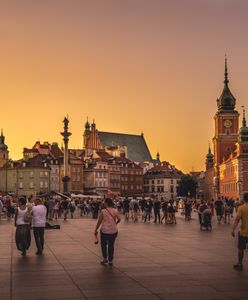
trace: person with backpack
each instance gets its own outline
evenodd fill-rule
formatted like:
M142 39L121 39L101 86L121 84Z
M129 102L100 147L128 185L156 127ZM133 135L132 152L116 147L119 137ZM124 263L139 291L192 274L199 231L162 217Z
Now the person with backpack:
M102 209L97 222L94 234L97 236L99 227L101 226L100 233L101 247L103 259L100 264L104 265L109 264L109 266L113 266L114 250L114 246L116 238L118 234L117 224L122 220L118 211L114 206L112 199L106 197L105 202L105 208Z

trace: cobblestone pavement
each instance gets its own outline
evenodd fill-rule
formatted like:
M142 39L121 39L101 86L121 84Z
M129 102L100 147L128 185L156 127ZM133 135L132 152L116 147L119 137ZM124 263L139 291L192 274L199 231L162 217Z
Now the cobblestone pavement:
M177 225L167 225L148 223L135 223L122 221L119 227L119 234L116 245L116 255L113 267L99 265L101 257L99 245L94 244L93 233L96 220L89 219L60 220L61 230L46 230L45 234L46 242L44 256L35 256L34 239L26 257L21 257L16 248L14 238L15 229L12 221L2 220L0 226L0 300L52 300L107 299L111 300L134 299L141 300L152 299L178 300L185 299L189 300L232 299L248 299L248 253L246 253L243 272L233 271L232 266L236 261L236 240L230 236L231 225L218 225L214 223L212 232L200 231L196 218L186 223L183 218L179 218Z

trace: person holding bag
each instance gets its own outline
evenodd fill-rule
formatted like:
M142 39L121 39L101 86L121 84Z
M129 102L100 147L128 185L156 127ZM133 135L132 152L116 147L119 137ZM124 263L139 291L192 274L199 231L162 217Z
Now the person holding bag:
M31 221L31 217L29 209L26 205L27 202L25 198L20 198L19 200L19 204L15 211L15 220L16 232L15 237L17 249L21 251L22 252L22 256L26 256L26 252L30 246L31 240L31 235L30 231L31 227L30 225Z
M121 220L121 218L118 212L114 207L114 203L113 203L112 199L107 198L106 200L105 198L105 208L103 208L99 216L97 224L95 230L95 236L96 234L97 236L99 227L101 226L100 234L101 236L101 247L103 259L101 262L102 265L109 264L109 266L113 266L114 249L114 245L118 232L117 225Z

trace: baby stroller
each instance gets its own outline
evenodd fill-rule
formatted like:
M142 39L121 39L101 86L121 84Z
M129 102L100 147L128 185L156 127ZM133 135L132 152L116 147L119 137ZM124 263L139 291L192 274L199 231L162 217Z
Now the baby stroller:
M202 213L201 219L200 230L203 230L205 228L207 230L212 230L212 223L211 221L212 217L210 209L205 209Z

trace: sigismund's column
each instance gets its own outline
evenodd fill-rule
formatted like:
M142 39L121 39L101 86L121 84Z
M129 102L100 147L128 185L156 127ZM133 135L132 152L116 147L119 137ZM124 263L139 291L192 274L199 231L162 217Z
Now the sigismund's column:
M70 178L68 175L68 147L69 137L71 134L72 133L68 132L68 127L69 121L68 117L65 117L63 121L64 125L64 131L60 133L63 137L64 145L64 175L62 179L63 183L63 193L68 193L69 191L69 184Z

